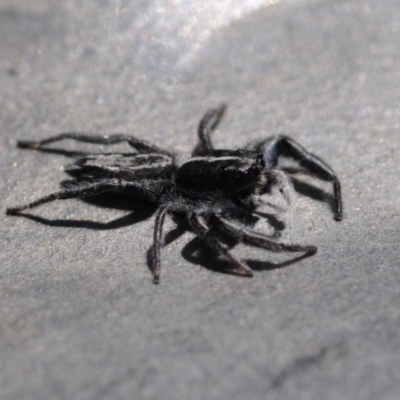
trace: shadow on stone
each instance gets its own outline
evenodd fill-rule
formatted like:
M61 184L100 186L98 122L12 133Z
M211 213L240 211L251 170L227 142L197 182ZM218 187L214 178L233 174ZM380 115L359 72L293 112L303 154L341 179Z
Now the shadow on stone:
M98 207L111 208L127 211L131 211L130 213L112 221L103 223L89 220L48 219L43 217L27 213L20 213L19 216L26 218L45 225L56 227L83 228L97 230L106 230L117 229L132 225L143 221L151 217L155 211L157 207L153 204L143 200L132 199L126 196L123 196L111 194L105 194L90 198L80 199L87 203Z

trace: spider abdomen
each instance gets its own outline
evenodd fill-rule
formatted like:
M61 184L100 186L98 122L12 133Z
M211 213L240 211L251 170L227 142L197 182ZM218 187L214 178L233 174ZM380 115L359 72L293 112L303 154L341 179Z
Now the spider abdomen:
M162 179L171 178L174 167L170 156L159 154L92 154L78 159L73 163L66 166L65 170L69 175L78 179L109 178L128 179L126 180L135 181L147 179Z

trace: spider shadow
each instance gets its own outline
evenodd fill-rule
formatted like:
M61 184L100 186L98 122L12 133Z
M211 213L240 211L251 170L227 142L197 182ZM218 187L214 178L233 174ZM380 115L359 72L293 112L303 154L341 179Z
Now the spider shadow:
M255 211L254 213L255 215L267 220L269 226L271 226L274 230L274 234L276 238L280 237L282 231L286 228L286 224L281 220L277 218L274 214L268 214L260 212ZM256 217L258 218L256 222L261 218ZM255 224L254 222L253 227Z
M247 277L232 268L232 264L228 260L219 257L218 253L209 247L197 237L196 237L185 245L181 252L183 258L193 264L201 266L211 271L226 274ZM296 263L305 258L306 258L312 255L307 253L282 262L276 263L265 261L246 259L245 261L250 268L255 271L262 271L278 269L286 267ZM235 245L231 245L232 248Z
M305 253L301 255L282 262L275 263L268 261L255 260L251 259L247 259L246 262L251 269L255 271L262 271L273 270L287 267L313 255L312 253Z
M97 230L108 230L121 228L141 222L149 218L155 213L157 206L145 200L130 197L118 194L110 193L105 193L94 196L79 199L88 204L103 208L109 208L124 211L130 211L130 213L121 217L106 223L89 220L48 219L40 216L28 213L20 213L19 215L23 217L45 225L56 227L83 228ZM86 156L99 154L104 155L112 155L116 152L98 152L67 150L60 148L41 148L35 150L45 153L61 155L70 158L77 158ZM74 183L74 180L68 180L61 181L61 187L68 187L69 183ZM117 154L128 155L135 153L125 153L121 152Z
M188 242L181 251L181 254L184 259L190 263L196 265L200 265L207 269L218 272L229 273L228 269L232 270L231 274L235 274L228 260L219 259L216 251L206 246L197 236ZM162 248L167 246L180 237L186 232L192 232L192 231L188 223L181 216L171 215L172 218L176 225L177 226L165 234ZM153 245L151 245L147 252L147 265L151 273L153 273ZM196 253L200 252L200 258Z
M241 273L233 269L231 262L224 258L215 250L211 248L198 237L195 237L185 245L181 251L182 257L191 264L199 265L211 271L225 274L246 277ZM167 246L181 236L186 232L193 232L188 224L182 216L172 215L172 218L176 225L176 227L164 235L163 247ZM279 264L275 264L267 262L249 260L248 262L250 267L255 270L270 270L287 266L300 260L309 255L303 255ZM285 229L285 224L273 215L267 214L259 214L260 217L267 219L269 224L274 228L276 238L280 238L280 231ZM234 239L230 239L224 235L216 233L219 239L230 248L234 247L239 243ZM153 245L151 245L147 251L147 266L153 274ZM260 218L254 215L246 219L247 223L254 226Z
M219 257L218 253L214 250L210 248L197 237L195 237L185 245L181 252L182 257L187 261L195 265L199 265L211 271L225 274L243 276L239 273L232 269L232 265L228 260Z
M123 228L141 222L150 218L154 214L157 209L157 205L148 202L148 201L112 193L106 193L91 197L79 199L86 203L98 207L126 211L130 211L128 214L109 222L99 222L88 220L50 219L36 215L27 213L21 213L20 215L26 218L45 225L54 227L77 228L82 228L96 230L109 230ZM243 276L240 272L233 270L230 262L219 255L216 251L210 248L199 238L195 237L185 245L181 252L182 257L187 261L195 265L199 265L211 271L232 275ZM295 263L310 255L305 254L280 263L272 263L267 261L251 260L245 260L250 268L256 271L271 270L285 267ZM191 230L184 218L172 214L172 218L177 226L165 234L163 248L176 240L186 232ZM285 224L273 215L265 214L259 214L261 218L266 218L268 222L275 231L278 238L280 231L285 230ZM151 245L147 251L147 266L152 273L152 255L153 245ZM226 237L221 239L228 245L232 249L238 243L233 240L229 241ZM254 225L260 218L254 215L250 225Z
M312 199L320 202L327 203L330 207L334 214L336 210L335 207L335 203L334 196L323 190L309 183L294 177L290 177L293 184L295 191L300 194Z
M109 222L100 222L89 220L51 219L28 213L20 213L19 215L23 217L48 226L70 228L82 228L96 230L109 230L123 228L143 221L149 218L155 213L157 206L144 200L138 199L133 199L126 196L109 193L99 195L82 199L81 200L88 204L103 208L116 209L124 211L131 211L128 214Z

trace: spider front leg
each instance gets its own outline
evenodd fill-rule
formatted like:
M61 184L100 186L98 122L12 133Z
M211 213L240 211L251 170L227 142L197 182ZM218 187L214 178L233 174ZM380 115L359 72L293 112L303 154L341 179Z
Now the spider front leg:
M210 136L212 132L217 126L222 118L225 112L226 108L226 104L222 104L216 108L208 110L201 120L198 127L198 132L199 142L198 144L192 153L192 156L199 156L206 155L212 152L213 147Z
M74 132L69 132L65 133L62 133L55 136L38 141L18 141L17 143L18 147L39 150L44 150L46 145L67 139L74 140L80 142L104 145L111 145L126 142L140 153L155 153L159 154L170 155L168 151L162 149L144 140L138 139L134 137L122 134L106 135L102 136L98 135L91 135L86 133Z
M240 261L235 258L215 236L211 231L205 220L200 216L196 214L192 214L189 218L189 223L195 234L196 234L203 240L212 248L224 256L235 266L237 270L241 272L244 276L251 277L253 276L253 271L246 265Z
M278 163L279 156L290 158L299 163L306 173L332 183L333 185L333 192L334 202L333 206L334 218L338 221L342 220L343 213L342 208L341 189L339 180L332 169L323 161L318 157L310 153L298 143L289 137L278 135L257 144L256 143L255 150L263 152L266 169L273 169Z
M218 226L222 232L229 236L241 241L242 243L274 252L304 252L309 255L313 255L317 252L317 248L314 246L305 246L285 244L274 241L268 236L242 226L220 216L214 215L214 218L217 222Z
M160 253L162 245L162 233L163 227L168 210L168 207L160 207L157 213L155 221L154 234L152 253L152 261L153 279L153 283L158 284L160 280L160 270L161 264L160 257Z

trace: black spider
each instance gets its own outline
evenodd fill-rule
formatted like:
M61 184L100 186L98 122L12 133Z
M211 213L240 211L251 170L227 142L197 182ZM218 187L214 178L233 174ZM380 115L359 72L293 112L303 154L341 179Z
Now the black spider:
M183 216L193 232L211 248L226 257L241 275L252 276L252 269L229 253L227 242L238 242L276 252L304 252L308 255L315 254L317 247L278 243L275 235L267 235L252 230L247 222L254 213L265 216L274 209L284 209L290 205L292 190L290 174L281 169L278 162L280 157L287 157L297 162L302 172L333 183L333 204L334 218L339 222L342 218L342 210L340 184L332 169L321 159L308 152L294 140L284 136L274 136L241 150L214 149L209 136L219 122L225 110L225 105L208 111L200 122L198 130L199 141L190 158L179 164L173 154L147 142L127 135L93 136L80 133L64 133L39 141L18 141L18 147L47 151L52 149L43 146L65 139L98 144L113 144L126 142L137 151L132 154L113 153L85 154L66 167L66 172L75 179L61 190L25 205L7 209L8 214L18 214L22 211L51 201L92 196L107 192L115 192L146 199L158 205L155 221L154 238L152 249L152 269L155 283L159 283L160 271L160 252L162 245L162 230L166 215Z

